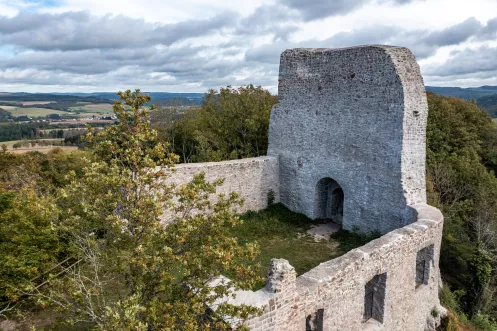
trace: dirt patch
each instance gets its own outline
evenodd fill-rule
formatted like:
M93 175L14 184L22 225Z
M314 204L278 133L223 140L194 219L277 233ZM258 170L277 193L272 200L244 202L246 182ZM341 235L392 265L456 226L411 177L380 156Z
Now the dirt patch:
M330 222L328 222L323 224L313 225L311 227L306 233L312 237L316 242L324 240L328 242L332 234L338 232L341 228L342 227L338 224Z
M22 105L25 106L39 105L43 105L47 104L54 103L54 101L29 101L27 102L21 102Z
M113 105L111 104L106 104L103 103L99 104L89 104L84 107L95 109L102 109L111 110L113 109Z

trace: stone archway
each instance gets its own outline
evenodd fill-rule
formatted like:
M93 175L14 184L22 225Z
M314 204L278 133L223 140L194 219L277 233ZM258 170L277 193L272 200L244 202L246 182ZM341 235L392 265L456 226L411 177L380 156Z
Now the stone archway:
M327 177L320 180L316 186L315 208L314 219L324 219L333 221L333 222L341 224L343 219L344 194L343 190L335 180Z

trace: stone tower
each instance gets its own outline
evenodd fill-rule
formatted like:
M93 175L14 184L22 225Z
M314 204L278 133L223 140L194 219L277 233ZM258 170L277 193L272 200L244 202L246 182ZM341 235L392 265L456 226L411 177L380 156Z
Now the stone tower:
M385 233L415 221L415 212L409 205L426 202L425 173L425 135L428 109L424 85L418 65L412 53L407 48L376 45L338 49L293 49L285 51L281 56L279 79L279 103L272 109L269 134L269 155L278 156L280 170L280 200L291 210L304 213L311 218L330 218L342 223L343 227L350 230L357 226L362 231L378 230Z

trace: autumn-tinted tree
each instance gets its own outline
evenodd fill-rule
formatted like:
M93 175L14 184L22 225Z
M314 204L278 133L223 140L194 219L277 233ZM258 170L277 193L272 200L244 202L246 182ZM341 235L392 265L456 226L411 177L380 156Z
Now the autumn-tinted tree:
M427 162L429 203L441 208L445 218L444 231L440 264L443 276L449 286L458 293L459 305L470 317L481 318L487 314L497 319L496 295L497 285L496 279L497 261L497 180L493 171L496 167L497 130L495 124L488 114L473 103L457 98L450 98L428 93L429 111L427 134Z
M248 85L235 88L230 86L217 90L209 90L205 95L203 103L200 107L166 107L151 113L154 128L159 130L163 139L171 142L170 149L180 156L182 162L196 162L228 160L266 155L268 143L268 131L271 108L277 102L277 98L268 91L259 86Z
M148 111L143 105L150 99L138 91L119 93L122 102L115 102L114 112L120 123L97 133L90 131L87 137L95 160L84 169L81 177L73 176L71 182L58 192L57 203L60 212L57 231L68 244L73 259L78 262L70 267L64 277L54 278L43 294L66 311L73 320L86 319L102 329L125 330L158 330L171 329L194 330L227 329L232 326L225 323L227 317L245 318L258 310L253 307L228 305L219 300L230 294L233 289L248 289L254 284L256 268L246 263L254 258L257 251L255 244L238 244L237 239L227 236L227 229L240 223L233 206L242 203L237 195L219 196L214 204L208 198L223 181L205 182L203 175L196 176L191 183L178 187L167 185L165 181L172 170L176 156L167 152L167 145L157 141L157 133L149 128ZM233 281L212 282L223 273L237 276Z

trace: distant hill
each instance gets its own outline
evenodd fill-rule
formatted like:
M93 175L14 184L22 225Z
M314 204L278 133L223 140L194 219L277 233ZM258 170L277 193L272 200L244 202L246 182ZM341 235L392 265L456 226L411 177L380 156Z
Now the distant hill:
M102 99L88 94L80 96L76 96L73 94L66 94L32 93L27 93L21 92L17 93L12 93L0 92L0 101L9 102L32 102L36 101L43 102L58 102L70 100L77 100L81 102L102 102Z
M426 86L426 90L442 95L453 97L457 97L462 98L468 100L476 100L477 104L482 108L486 110L492 117L497 118L497 86L484 86L471 88L449 87L438 87Z
M95 102L102 102L103 99L107 102L118 99L117 93L113 92L78 93L77 92L71 93L22 93L24 92L14 93L0 92L0 101L9 101L13 102L28 101L55 101L53 102L78 99L78 101ZM149 95L150 95L154 104L159 102L163 105L169 105L173 104L178 105L198 105L202 102L204 95L203 93L179 93L157 92L142 92Z
M159 102L163 105L168 105L172 104L181 105L186 105L193 104L198 105L202 102L204 95L203 93L180 93L158 92L141 92L151 96L152 100L151 102L155 104L155 103ZM117 93L113 92L96 92L92 93L58 93L56 94L72 95L82 97L92 97L104 99L109 100L114 100L118 99Z
M497 86L485 86L469 88L451 87L440 87L426 86L426 90L445 96L456 97L462 98L468 100L476 100L484 96L493 95L497 94Z
M490 95L482 97L477 99L477 104L481 107L488 111L488 112L493 118L497 118L497 94L493 94L495 95Z

